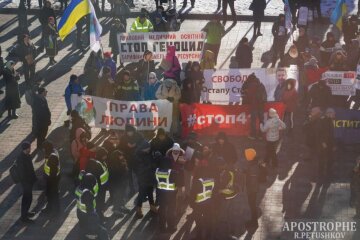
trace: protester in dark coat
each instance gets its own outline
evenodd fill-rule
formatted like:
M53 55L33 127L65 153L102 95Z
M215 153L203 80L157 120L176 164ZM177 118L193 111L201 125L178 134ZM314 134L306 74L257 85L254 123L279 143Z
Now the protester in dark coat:
M161 83L157 78L155 73L150 71L148 81L145 85L144 88L144 100L156 100L156 92L160 86L161 84Z
M253 0L253 1L250 6L250 10L254 11L253 12L254 29L254 33L253 35L254 37L258 36L262 36L262 34L260 31L261 27L261 23L264 17L264 13L266 6L266 1L264 0Z
M235 147L228 139L227 135L223 132L219 132L216 137L216 142L210 147L213 149L213 153L218 157L222 157L229 166L230 166L234 164L238 161L237 155Z
M353 39L351 42L351 43L347 48L347 62L348 70L352 71L356 71L360 55L360 49L359 42L357 39Z
M173 147L174 141L170 136L168 136L163 128L160 128L156 130L156 135L150 141L151 149L152 153L156 153L154 152L158 151L164 156L169 149Z
M279 54L280 58L280 61L282 61L284 56L285 47L287 38L287 30L285 26L285 16L284 14L280 14L277 21L273 24L272 31L273 37L274 35L273 48L274 52L273 54L272 67L275 67L276 62Z
M35 75L35 67L36 49L34 45L30 40L30 39L29 35L25 34L21 37L19 46L16 50L17 54L20 58L23 63L23 69L25 80L25 81L28 85L32 85L32 82Z
M101 52L100 49L98 53L91 51L91 52L88 59L87 60L84 67L84 74L88 80L88 86L86 90L86 93L90 95L94 95L95 93L96 84L98 80L98 76L100 71L100 69L98 69L97 64L99 62L102 60Z
M326 36L326 40L322 43L321 42L320 53L320 62L321 66L328 66L328 65L331 55L333 52L335 45L337 42L335 39L334 35L332 32L328 32Z
M245 82L242 87L241 92L243 95L243 99L242 104L249 104L250 108L251 116L251 128L249 138L251 139L255 139L257 135L256 128L256 122L257 118L261 124L263 121L264 106L267 101L267 94L264 85L260 81L255 75L256 74L251 74Z
M281 67L290 67L290 65L293 65L300 66L300 60L299 53L297 49L296 45L292 45L289 49L289 50L285 55L283 59L280 64Z
M167 24L166 18L166 14L163 6L157 6L156 9L156 11L152 14L151 19L152 23L154 27L154 32L166 32L166 22Z
M135 155L135 151L136 149L143 140L143 136L138 132L134 126L130 124L126 124L125 129L125 134L120 138L120 142L119 149L123 152L126 159L127 159L127 163L129 170L129 174L128 178L130 191L131 194L135 193L135 188L133 180L133 174L135 166L136 157Z
M203 71L201 70L200 63L196 61L191 63L191 65L190 69L186 74L186 78L183 82L182 87L183 85L181 97L182 95L182 100L187 103L199 103L200 101L202 86L204 82L204 80Z
M287 119L289 119L290 124L287 124L289 127L289 133L291 133L294 126L294 113L297 107L298 103L297 104L298 98L298 94L296 89L295 88L296 79L288 79L285 84L286 88L283 93L282 97L282 101L285 105L285 109L284 120L285 124Z
M104 67L102 71L102 75L100 78L96 87L96 96L103 98L114 99L114 94L115 82L112 78L111 75L111 71L109 67Z
M253 57L252 48L249 44L249 42L247 38L245 37L243 38L242 38L237 48L235 56L236 60L238 64L238 68L251 68L251 65L253 61Z
M122 21L118 18L115 18L114 21L115 22L111 25L109 37L109 46L111 49L112 54L113 52L113 59L116 64L117 62L117 57L119 54L119 50L117 38L117 35L121 33L125 33L126 31L126 27ZM124 64L123 63L120 58L120 65Z
M347 45L349 45L352 39L357 39L358 33L358 19L356 15L351 15L348 19L348 20L344 22L343 27L344 40Z
M139 187L139 192L137 200L137 205L136 214L138 218L143 218L142 208L141 210L143 201L147 198L150 205L150 210L155 213L157 213L157 209L154 201L153 194L155 182L155 170L153 166L153 159L151 153L151 148L149 143L144 139L138 146L136 150L135 174L136 174Z
M108 161L109 177L109 188L110 194L113 200L113 206L114 204L113 210L114 214L118 215L122 215L124 213L128 213L130 210L125 207L127 196L126 192L128 183L128 172L127 161L124 156L124 153L118 150L112 152Z
M44 88L39 88L38 90L38 94L34 97L33 102L32 108L33 112L33 128L34 132L33 133L35 136L37 140L37 148L41 148L43 143L45 140L48 130L48 128L51 124L51 114L46 98L47 94L47 90Z
M303 27L299 27L299 35L296 41L295 39L293 42L297 48L298 52L301 53L305 52L306 49L310 47L310 42L306 32L306 29Z
M130 73L129 71L125 71L121 73L120 73L119 77L118 77L116 82L115 97L116 100L129 101L139 101L140 99L139 87L137 83L137 82L130 78Z
M103 61L98 63L98 68L99 66L101 70L102 67L109 67L111 71L111 76L113 80L115 80L116 74L116 65L115 61L112 58L112 52L108 52L110 51L106 52L105 52L103 56L105 56L104 57Z
M58 33L56 28L55 21L54 17L50 17L49 16L48 23L44 28L43 32L44 38L44 44L46 49L46 53L49 57L50 61L49 64L52 65L56 63L55 59L54 59L58 52L58 48L57 39Z
M5 87L6 91L5 96L5 109L8 110L8 118L13 118L15 119L19 117L16 113L16 109L19 108L21 103L19 90L18 81L20 79L19 75L14 69L15 63L12 61L8 61L5 66L4 70L3 71L3 75L5 83Z
M22 201L21 206L21 220L27 224L33 221L28 218L36 215L32 212L29 212L30 207L32 202L32 190L34 183L38 180L35 173L34 168L30 154L31 150L31 144L28 142L23 142L21 145L22 152L21 153L16 160L17 167L20 178L20 183L22 187L23 193Z
M51 2L49 1L45 1L44 6L40 11L39 15L39 19L42 29L42 36L39 49L37 50L40 52L42 52L44 48L44 44L45 36L44 31L47 25L48 25L48 21L49 17L53 17L55 22L55 26L57 26L56 21L56 17L55 12L51 5Z
M148 81L149 76L150 72L155 72L155 63L153 59L152 60L153 54L151 51L147 50L146 50L143 55L143 59L139 60L136 70L136 79L140 88L143 88L144 86Z
M76 133L77 129L82 128L86 133L87 138L90 139L91 139L91 129L82 117L81 118L79 114L76 110L72 110L70 114L71 118L71 126L69 137L70 135L70 142L72 142L76 137Z
M319 82L314 84L311 88L309 92L310 100L310 108L319 107L324 110L330 107L331 100L332 94L331 89L330 87L326 85L326 81L324 80L320 80Z

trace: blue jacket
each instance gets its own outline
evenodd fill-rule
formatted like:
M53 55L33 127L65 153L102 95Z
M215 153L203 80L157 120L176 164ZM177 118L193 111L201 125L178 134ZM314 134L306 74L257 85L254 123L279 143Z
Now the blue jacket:
M111 70L111 75L113 80L115 79L116 75L116 64L113 59L109 58L110 59L106 59L103 63L103 67L109 67Z
M65 90L65 99L67 107L68 110L72 110L71 105L71 95L74 94L80 94L80 95L84 94L85 91L84 90L80 84L76 84L72 82L69 82L69 83Z
M156 97L156 92L161 84L158 80L155 84L151 85L148 83L145 84L144 91L144 100L154 100L158 99Z

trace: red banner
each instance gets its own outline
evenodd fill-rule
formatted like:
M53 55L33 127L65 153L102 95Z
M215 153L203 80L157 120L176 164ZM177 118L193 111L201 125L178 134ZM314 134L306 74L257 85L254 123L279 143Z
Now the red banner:
M190 105L186 104L180 104L182 120L182 133L183 137L186 137L190 131L194 131L200 135L215 135L220 131L222 131L229 135L238 136L244 136L249 135L250 129L250 121L251 123L249 106L245 105L222 105L200 104L194 104ZM266 103L264 111L264 119L267 120L267 113L269 108L273 108L277 110L279 116L282 118L284 114L285 109L283 104L279 102L275 102L273 103Z

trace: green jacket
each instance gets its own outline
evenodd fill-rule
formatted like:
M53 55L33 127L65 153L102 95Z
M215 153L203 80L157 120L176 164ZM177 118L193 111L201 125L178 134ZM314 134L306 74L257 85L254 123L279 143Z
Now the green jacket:
M213 22L211 21L206 24L206 26L201 30L207 32L206 43L211 44L220 44L221 42L222 37L225 35L225 30L223 24L222 26L220 22Z

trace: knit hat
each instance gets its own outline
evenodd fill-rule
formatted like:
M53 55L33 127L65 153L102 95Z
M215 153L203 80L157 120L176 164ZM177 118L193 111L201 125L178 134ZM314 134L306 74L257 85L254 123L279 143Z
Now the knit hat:
M166 133L164 129L162 128L158 128L156 132L157 137L158 136L162 135L166 135Z
M271 118L278 117L277 111L273 108L270 108L268 112L269 117Z
M184 155L185 151L180 147L179 143L174 143L172 148L170 149L173 151L179 151L183 153Z
M22 150L25 150L30 148L31 146L30 142L26 141L25 141L23 142L22 142L21 146Z
M223 139L225 142L227 140L227 136L226 136L225 132L219 132L216 137L216 140Z
M112 54L110 51L108 51L104 53L104 57L107 58L111 58Z
M245 149L245 157L247 161L251 161L255 159L256 155L256 153L255 149L251 148L247 148L249 149Z
M125 131L128 132L135 132L136 130L135 126L134 126L130 124L126 124L125 127Z

